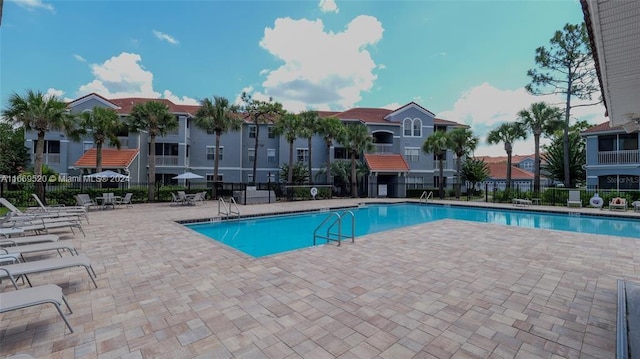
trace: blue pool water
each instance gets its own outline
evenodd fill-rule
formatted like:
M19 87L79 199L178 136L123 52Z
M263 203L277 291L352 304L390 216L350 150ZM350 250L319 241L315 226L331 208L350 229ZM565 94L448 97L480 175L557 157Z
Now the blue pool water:
M390 205L372 205L351 209L356 219L355 235L359 236L444 219L453 219L506 225L530 228L538 228L587 233L640 238L640 220L597 216L557 214L548 213L449 206L406 204L392 204ZM236 221L187 225L193 230L255 257L259 257L312 246L314 229L331 213L327 212L312 212L302 214L261 217ZM351 234L350 221L346 220L343 226L343 234ZM320 239L319 243L327 242Z

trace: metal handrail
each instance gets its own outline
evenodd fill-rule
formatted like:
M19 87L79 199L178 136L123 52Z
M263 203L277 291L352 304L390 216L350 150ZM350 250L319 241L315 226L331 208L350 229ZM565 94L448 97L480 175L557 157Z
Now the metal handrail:
M218 215L224 215L229 218L232 214L236 214L239 220L240 216L240 212L236 202L234 198L230 196L230 203L234 206L236 210L230 209L229 207L222 197L220 197L218 201ZM222 208L224 208L224 211L222 211Z
M335 240L330 237L330 229L337 221L337 223L341 222L341 215L336 212L332 212L318 225L314 231L313 236L313 244L315 247L316 243L316 238L322 238L327 240L327 242L331 240ZM317 233L324 224L330 219L335 216L336 217L337 217L327 230L327 235L325 236L318 235ZM338 236L340 236L341 226L338 227L338 232L339 230Z
M351 211L343 211L341 215L342 219L344 219L347 215L351 217L351 242L354 243L355 243L355 216L353 212ZM342 226L342 222L341 220L341 224Z
M431 191L430 190L427 194L427 191L423 191L423 192L420 197L419 202L420 204L424 198L425 204L426 204L431 197L432 200L433 196L433 192Z

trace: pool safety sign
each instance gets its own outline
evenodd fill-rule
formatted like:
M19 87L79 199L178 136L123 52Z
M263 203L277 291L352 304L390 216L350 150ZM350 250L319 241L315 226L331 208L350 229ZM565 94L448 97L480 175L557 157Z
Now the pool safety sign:
M378 184L378 196L381 197L386 197L387 195L387 184Z
M315 198L318 193L318 191L316 187L312 187L310 190L310 193L314 200L315 200Z

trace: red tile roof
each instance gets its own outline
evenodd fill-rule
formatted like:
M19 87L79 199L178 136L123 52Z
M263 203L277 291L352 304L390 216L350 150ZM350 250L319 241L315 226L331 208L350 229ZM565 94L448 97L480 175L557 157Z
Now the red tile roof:
M495 179L506 179L507 166L506 163L487 163L490 171L490 178ZM530 172L526 171L512 165L511 176L511 180L534 180L534 174Z
M495 163L506 163L507 161L507 156L477 156L476 158L483 161L488 164ZM532 155L512 155L512 164L515 165L521 162L526 159L534 159L534 154L530 154Z
M102 166L107 169L114 168L127 168L132 162L138 154L138 149L126 149L102 148ZM75 167L84 168L96 168L96 148L91 148L84 153L74 164Z
M400 125L400 123L393 123L385 120L384 117L393 111L387 109L377 108L353 108L340 113L333 115L342 120L358 120L365 123L383 123L387 124Z
M622 126L617 126L611 127L609 121L602 123L595 125L587 129L582 132L583 134L588 133L593 133L611 131L622 131L624 130Z
M376 172L409 172L409 167L402 155L398 154L365 154L364 157L369 169Z

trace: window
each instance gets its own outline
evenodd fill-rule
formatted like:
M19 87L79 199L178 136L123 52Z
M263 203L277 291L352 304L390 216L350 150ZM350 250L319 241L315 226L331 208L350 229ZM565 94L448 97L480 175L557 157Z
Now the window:
M48 154L46 153L53 154L59 154L60 152L60 141L57 141L45 140L44 151L43 153ZM37 144L38 140L33 140L34 146L34 153L36 152Z
M214 180L214 175L212 174L206 174L205 176L207 184L208 185L209 185L213 184ZM223 182L223 175L220 174L219 173L217 182Z
M276 173L269 172L268 175L268 181L271 182L275 182L276 174Z
M403 120L404 137L405 136L412 136L412 120L407 118Z
M348 152L346 148L342 147L334 147L334 158L337 159L348 159Z
M249 125L249 138L256 138L257 132L257 127L254 125Z
M413 136L416 137L421 137L421 133L422 123L420 119L417 118L413 120Z
M268 138L275 138L275 126L268 126Z
M186 145L186 157L188 158L190 155L190 145Z
M424 187L424 181L423 177L409 176L406 180L407 188L415 189Z
M255 149L253 148L249 148L248 150L247 148L248 154L248 161L250 162L254 162L255 160Z
M619 141L619 150L638 150L638 134L636 133L632 133L630 134L621 134L620 133L618 143Z
M406 147L405 150L405 157L408 162L419 162L420 148L410 147Z
M209 160L214 160L215 158L215 146L206 146L206 159ZM220 146L219 149L219 160L222 161L223 159L223 150L224 146Z
M598 151L615 151L616 149L616 136L614 135L610 135L606 136L599 136L598 139Z
M248 173L250 174L247 174L247 182L250 183L254 183L254 178L252 173Z
M178 149L179 147L177 143L156 143L155 146L156 155L163 156L178 156ZM149 145L149 151L150 149L150 143Z
M84 141L83 144L83 152L85 152L92 148L93 148L93 142L89 141Z
M421 119L417 118L414 119L406 118L403 121L403 132L405 137L421 137L422 122Z
M434 176L434 183L436 187L439 187L440 183L439 182L440 177L438 176ZM445 176L443 176L443 187L446 188L447 186L447 177Z
M268 163L276 163L276 150L274 149L267 149L267 157Z
M298 148L297 150L296 148L297 157L297 161L300 162L305 162L305 163L309 161L309 150L306 148Z

